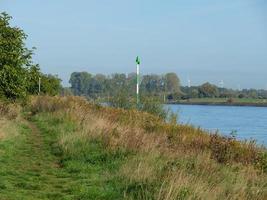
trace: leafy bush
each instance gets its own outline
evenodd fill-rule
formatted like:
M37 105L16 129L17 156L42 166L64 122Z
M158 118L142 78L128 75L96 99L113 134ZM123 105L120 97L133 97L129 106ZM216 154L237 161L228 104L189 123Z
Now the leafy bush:
M149 113L159 117L166 120L169 115L170 111L164 107L164 104L156 98L152 97L142 97L141 100L137 106L137 104L135 99L127 95L127 92L120 92L117 96L112 98L110 102L110 104L111 106L116 108L131 109L136 109L140 111Z
M163 119L167 119L169 111L164 106L158 99L152 97L148 97L146 98L142 98L141 102L139 106L139 110L145 112L155 115Z

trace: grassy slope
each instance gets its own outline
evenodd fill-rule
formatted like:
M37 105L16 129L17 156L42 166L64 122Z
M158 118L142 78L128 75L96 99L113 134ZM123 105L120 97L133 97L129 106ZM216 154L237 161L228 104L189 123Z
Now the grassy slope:
M30 122L12 121L11 125L12 129L5 128L5 132L17 130L17 134L7 138L0 140L0 199L146 199L257 199L263 199L267 197L267 176L249 163L245 165L238 162L219 163L211 157L211 153L208 149L204 150L198 149L190 134L194 129L185 127L175 128L171 126L161 127L158 133L158 127L153 126L158 123L155 118L151 124L147 115L141 114L108 109L103 112L102 108L84 103L78 99L44 99L32 105L32 109L36 114L32 117ZM183 135L183 141L181 145L176 135L172 135L174 131L188 132L188 136ZM144 118L145 124L136 124L139 120L134 120L134 124L128 120L136 115ZM202 139L206 137L201 131L194 130L194 138ZM171 133L162 133L167 128ZM169 134L165 141L164 134Z
M43 114L33 117L34 125L30 122L24 123L16 121L12 125L12 130L16 130L18 133L15 137L11 137L0 141L0 156L0 172L1 176L0 183L0 199L26 199L97 199L117 199L123 195L115 188L116 184L109 182L110 178L106 177L105 171L113 171L118 165L121 159L115 155L110 154L103 149L101 143L95 140L88 141L84 145L82 140L74 144L75 152L70 155L66 153L62 154L62 150L58 143L60 134L64 134L73 133L74 126L72 122L62 121L48 114ZM110 160L104 158L110 156Z
M52 199L56 197L63 197L62 191L68 188L62 188L63 185L68 182L68 177L66 176L58 170L57 163L58 159L48 151L49 147L46 142L34 126L27 123L17 122L16 121L19 134L15 137L11 137L5 140L0 141L0 147L2 152L0 170L1 174L0 187L0 199Z

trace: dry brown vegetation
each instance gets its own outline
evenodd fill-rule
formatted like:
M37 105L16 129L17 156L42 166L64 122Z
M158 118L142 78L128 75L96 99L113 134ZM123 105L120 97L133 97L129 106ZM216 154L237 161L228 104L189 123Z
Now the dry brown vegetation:
M15 119L17 118L19 114L21 109L20 105L13 103L14 104L10 103L4 103L0 101L0 118L5 118L10 120Z
M0 140L4 140L9 138L17 136L19 133L18 128L18 124L17 122L19 121L15 121L2 118L1 120L0 118Z
M101 139L107 149L114 151L120 150L133 152L133 154L127 157L117 174L126 184L125 195L125 199L246 199L267 199L267 188L266 184L267 180L266 171L267 161L266 150L256 146L254 142L240 142L233 138L223 137L216 134L210 134L200 129L185 125L173 124L168 124L161 119L152 115L134 110L125 110L99 106L91 103L82 98L74 97L36 97L32 99L30 107L33 114L43 112L47 112L51 113L55 116L73 121L79 125L77 130L71 135L62 136L60 142L63 149L70 152L70 145L77 140L91 140L92 138Z
M4 103L0 102L0 140L4 139L12 135L13 136L17 134L18 134L18 132L16 128L16 123L13 121L16 120L19 115L20 111L20 106L16 104L12 104Z

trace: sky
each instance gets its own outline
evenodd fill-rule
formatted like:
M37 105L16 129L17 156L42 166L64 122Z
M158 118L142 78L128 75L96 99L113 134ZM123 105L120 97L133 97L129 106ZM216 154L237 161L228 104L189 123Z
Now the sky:
M28 48L37 47L33 59L35 63L39 63L43 72L58 75L63 81L64 86L68 86L68 81L71 73L75 71L85 71L95 74L129 73L135 71L135 58L138 54L141 58L141 74L163 74L169 72L176 72L185 86L190 78L192 85L198 85L208 81L217 85L223 79L225 87L236 88L260 88L267 89L267 0L170 0L166 1L158 0L52 0L0 0L0 12L5 11L13 17L12 25L22 28L28 36L26 43Z

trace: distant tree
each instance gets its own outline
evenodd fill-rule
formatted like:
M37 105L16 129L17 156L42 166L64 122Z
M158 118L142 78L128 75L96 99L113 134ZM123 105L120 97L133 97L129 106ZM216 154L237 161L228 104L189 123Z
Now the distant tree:
M238 96L238 98L245 98L245 95L242 93L241 92Z
M198 98L199 96L199 91L196 89L192 89L191 93L190 94L190 98Z
M258 98L258 93L256 89L250 89L248 93L249 97L252 98Z
M141 84L141 88L142 92L144 92L148 94L153 95L162 92L164 84L162 77L158 75L154 74L150 75L147 75L143 76L143 79Z
M71 84L71 88L75 96L76 95L86 95L88 94L88 90L90 90L90 83L92 76L90 73L86 72L73 72L71 75L69 82Z
M106 90L105 79L106 81L106 76L102 74L96 74L93 78L94 82L94 86L93 84L94 89L94 93L98 96L102 96Z
M200 98L201 97L217 97L219 92L218 93L218 88L214 85L211 84L207 82L208 83L205 83L199 87Z
M137 78L136 73L132 72L133 73L129 73L127 77L127 86L129 95L133 96L133 94L134 96L136 92L136 88ZM139 80L142 81L142 80L143 79Z
M167 73L165 76L166 86L165 86L168 93L179 93L180 91L180 81L176 73Z
M134 72L130 72L132 73L129 73L127 77L128 79L135 80L135 84L136 82L136 73Z
M42 74L41 74L39 65L33 65L35 66L31 66L28 71L27 78L27 90L29 94L36 94L34 95L38 94L39 88L39 78L41 78Z
M116 73L117 74L112 74L111 78L109 82L110 86L109 86L111 93L110 91L111 96L115 96L123 94L121 93L125 94L126 90L125 92L127 85L127 81L126 74L122 74Z
M126 75L124 74L115 73L117 74L113 74L112 77L112 86L115 87L121 88L125 86L126 84Z

